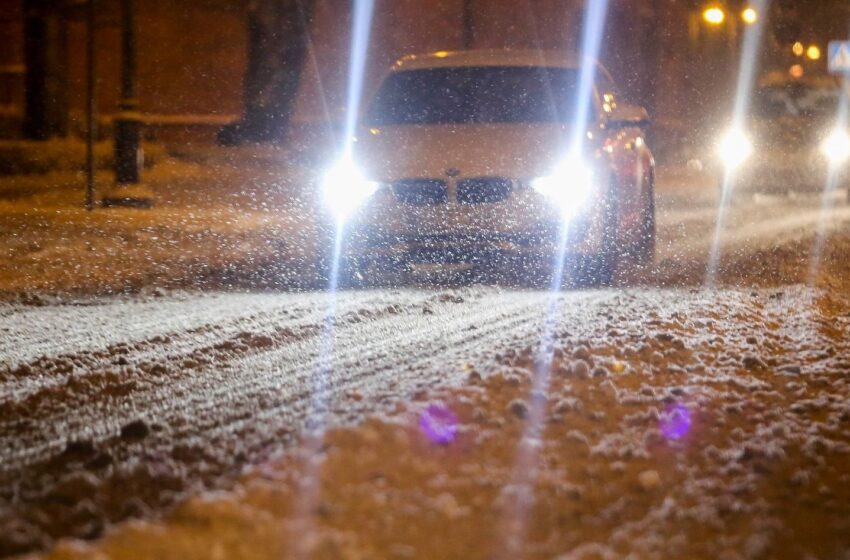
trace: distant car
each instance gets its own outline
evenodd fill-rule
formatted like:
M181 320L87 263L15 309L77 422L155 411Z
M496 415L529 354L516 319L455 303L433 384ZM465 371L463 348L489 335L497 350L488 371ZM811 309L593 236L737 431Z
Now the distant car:
M594 63L585 120L581 118L577 97L583 73L580 62L558 54L536 51L480 50L411 55L398 60L380 84L362 116L352 149L327 170L322 185L326 205L343 231L339 271L369 281L388 271L416 273L478 269L530 278L547 278L564 263L564 277L581 284L605 284L610 282L621 256L633 255L633 262L648 263L655 257L654 160L645 140L646 110L618 103L608 71Z
M834 191L846 191L850 182L847 163L850 158L850 133L837 125L841 90L835 78L824 76L802 79L787 79L783 76L768 76L757 87L751 101L751 113L744 126L728 132L720 141L719 156L731 178L735 192L782 195L801 193L818 194L829 188Z

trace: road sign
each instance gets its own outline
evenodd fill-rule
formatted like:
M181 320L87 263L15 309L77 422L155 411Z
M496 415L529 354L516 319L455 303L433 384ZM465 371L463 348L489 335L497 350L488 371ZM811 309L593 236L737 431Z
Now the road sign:
M850 41L831 41L828 46L828 68L830 73L837 74L850 74Z

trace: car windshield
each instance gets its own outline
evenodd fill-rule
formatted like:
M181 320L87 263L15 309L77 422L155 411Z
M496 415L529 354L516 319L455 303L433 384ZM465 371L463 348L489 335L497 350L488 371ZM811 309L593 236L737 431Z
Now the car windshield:
M566 122L572 118L578 78L576 69L544 67L494 67L479 67L435 68L394 72L386 79L367 112L367 123L376 125L503 123L523 123Z

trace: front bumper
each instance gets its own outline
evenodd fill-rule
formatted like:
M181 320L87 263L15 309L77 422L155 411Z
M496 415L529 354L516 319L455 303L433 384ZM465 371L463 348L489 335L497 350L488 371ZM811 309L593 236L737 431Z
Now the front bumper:
M736 191L770 194L784 194L790 192L810 193L815 194L823 192L828 186L835 188L846 188L850 183L850 165L845 164L833 170L830 176L830 165L819 153L784 154L774 154L758 156L747 162L735 172L734 179Z
M591 203L584 212L567 221L563 220L556 208L535 191L517 191L508 199L497 204L463 204L451 203L422 207L413 207L399 203L386 196L377 196L355 214L346 226L341 255L360 264L399 267L411 267L419 264L480 265L501 267L536 259L551 260L554 255L562 253L580 256L598 256L603 252L604 208L601 199Z
M550 257L557 251L561 251L562 237L566 235L565 250L571 253L594 254L598 252L593 246L593 225L587 218L568 223L564 232L561 224L554 221L540 224L534 231L506 232L459 230L443 233L393 233L374 227L352 231L350 235L349 253L361 257L395 263L445 263L450 264L484 262L493 262L503 259L518 257Z

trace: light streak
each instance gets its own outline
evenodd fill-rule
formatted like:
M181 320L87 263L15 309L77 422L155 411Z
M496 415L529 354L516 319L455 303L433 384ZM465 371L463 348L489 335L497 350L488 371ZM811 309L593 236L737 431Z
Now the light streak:
M345 224L337 220L335 224L328 282L328 294L327 307L320 340L316 371L313 380L311 392L311 407L307 417L309 436L305 445L305 468L294 507L294 532L306 531L320 491L321 450L326 428L329 393L327 381L334 369L334 333L342 251L345 239ZM342 152L344 158L350 158L359 115L374 5L374 0L354 0L353 7L345 122ZM297 558L309 556L309 552L300 548L298 534L293 534L291 556Z
M749 108L756 73L759 48L763 32L765 18L760 18L752 25L748 26L745 32L738 78L736 95L733 113L731 130L745 130L745 123ZM720 253L721 240L724 227L725 215L734 187L735 175L735 169L724 169L714 238L710 250L708 261L706 279L706 286L711 287L715 286ZM762 14L767 13L768 5L768 0L760 0L753 2L752 8Z
M534 398L534 395L545 395L549 393L555 341L555 328L562 298L561 289L566 271L565 260L568 239L569 219L561 221L553 278L543 331L534 369L528 415L519 444L510 482L502 490L503 496L511 501L511 507L504 512L501 520L503 524L497 549L493 552L496 558L520 558L526 536L527 520L534 503L534 483L537 477L539 459L546 409L545 399ZM576 103L576 114L567 157L582 157L587 129L591 115L596 67L601 44L608 7L608 0L588 0L586 8L582 41L582 54Z
M834 161L830 158L827 179L821 197L821 204L818 222L818 227L813 247L810 256L808 281L811 286L815 284L820 269L827 231L827 224L830 220L833 209L834 194L839 182L842 167L846 165L846 161ZM835 131L846 131L850 122L850 101L847 96L850 92L850 79L843 78Z

